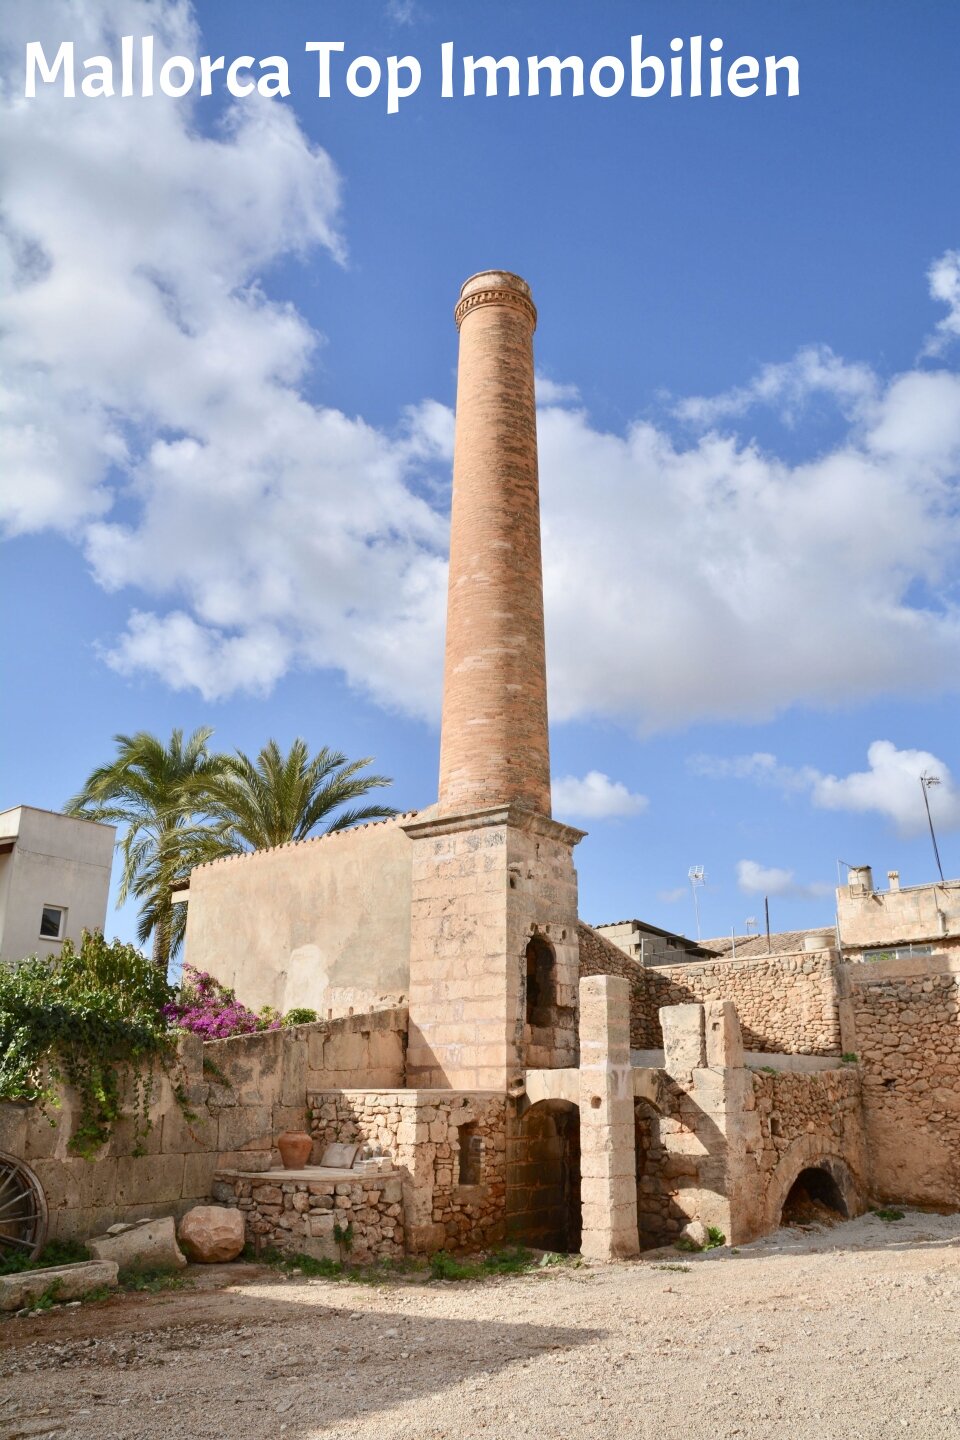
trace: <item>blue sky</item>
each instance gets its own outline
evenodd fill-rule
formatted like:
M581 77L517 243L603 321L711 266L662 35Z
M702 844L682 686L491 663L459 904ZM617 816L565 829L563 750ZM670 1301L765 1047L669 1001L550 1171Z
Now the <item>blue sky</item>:
M920 882L934 874L917 775L926 767L945 781L931 796L946 870L960 874L957 556L960 459L960 224L957 74L960 14L952 0L839 7L832 3L523 3L181 4L144 0L14 2L4 6L3 41L3 325L4 715L2 802L59 807L122 731L214 724L219 745L255 751L269 735L375 755L401 809L434 799L457 287L471 271L498 265L524 274L539 306L541 473L557 814L591 832L578 852L582 913L594 922L634 915L691 933L688 867L704 864L703 933L739 932L768 895L777 929L829 920L838 858ZM452 39L458 54L624 56L641 30L645 49L667 56L672 36L722 35L725 55L796 54L802 90L797 99L439 98L438 47ZM118 33L154 34L167 53L288 56L293 94L288 101L22 99L24 42L75 39L78 56L113 50ZM387 117L384 97L319 99L307 39L343 39L347 56L415 53L425 68L420 91Z

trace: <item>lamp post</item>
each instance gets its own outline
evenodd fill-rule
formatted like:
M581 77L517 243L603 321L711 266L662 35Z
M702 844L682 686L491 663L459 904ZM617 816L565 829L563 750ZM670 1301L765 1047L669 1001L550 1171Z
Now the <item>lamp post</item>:
M941 785L940 777L925 772L920 776L920 781L923 795L930 834L941 883L945 883L943 871L929 805L928 792L931 787Z

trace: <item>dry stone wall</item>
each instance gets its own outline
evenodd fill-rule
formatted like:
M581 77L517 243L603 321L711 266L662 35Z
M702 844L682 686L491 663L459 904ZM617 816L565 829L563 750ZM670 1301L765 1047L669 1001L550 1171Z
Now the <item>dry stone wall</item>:
M803 1169L820 1165L824 1160L837 1159L849 1170L858 1196L865 1189L866 1169L861 1104L862 1077L857 1064L851 1063L838 1068L814 1073L754 1070L752 1076L755 1107L759 1123L759 1143L751 1149L759 1165L761 1212L768 1227L779 1223L781 1208L792 1184Z
M329 1143L367 1142L388 1154L402 1174L407 1249L414 1253L428 1253L441 1249L472 1249L496 1243L503 1239L505 1195L505 1098L499 1095L463 1094L447 1091L323 1091L310 1095L311 1129L320 1151Z
M302 1179L302 1172L292 1172L289 1180L277 1175L257 1175L229 1170L218 1171L212 1189L216 1203L237 1207L244 1214L246 1239L258 1254L267 1247L329 1259L351 1258L361 1262L403 1256L404 1246L401 1180L397 1174L351 1175L344 1171L329 1176L318 1170L315 1178Z
M873 1192L881 1199L933 1205L960 1206L960 961L943 955L844 966L846 999L852 1028L848 1037L862 1064L864 1111Z
M721 960L643 970L643 1017L634 1044L639 1049L658 1048L664 1043L657 1013L660 1007L691 1003L730 1000L736 1004L746 1050L757 1052L840 1056L842 1050L839 1012L838 963L833 952L814 952L742 960Z

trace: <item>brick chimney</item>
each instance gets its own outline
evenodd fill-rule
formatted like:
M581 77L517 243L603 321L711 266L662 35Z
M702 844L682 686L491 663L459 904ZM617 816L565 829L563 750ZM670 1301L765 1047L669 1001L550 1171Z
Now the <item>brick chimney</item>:
M440 814L466 813L510 803L546 816L551 814L536 424L532 339L537 317L527 282L507 271L485 271L464 283L455 315L460 337L439 795Z

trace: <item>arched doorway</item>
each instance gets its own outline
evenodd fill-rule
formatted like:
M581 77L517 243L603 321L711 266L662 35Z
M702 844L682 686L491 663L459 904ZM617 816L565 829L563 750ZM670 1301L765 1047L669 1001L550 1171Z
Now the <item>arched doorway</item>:
M781 1215L781 1224L815 1222L820 1219L848 1218L849 1210L841 1189L833 1175L824 1167L812 1166L802 1170L794 1181L784 1200Z
M578 1254L581 1242L580 1151L580 1109L570 1101L546 1100L533 1105L520 1119L513 1139L507 1173L507 1230L511 1238L541 1249Z

